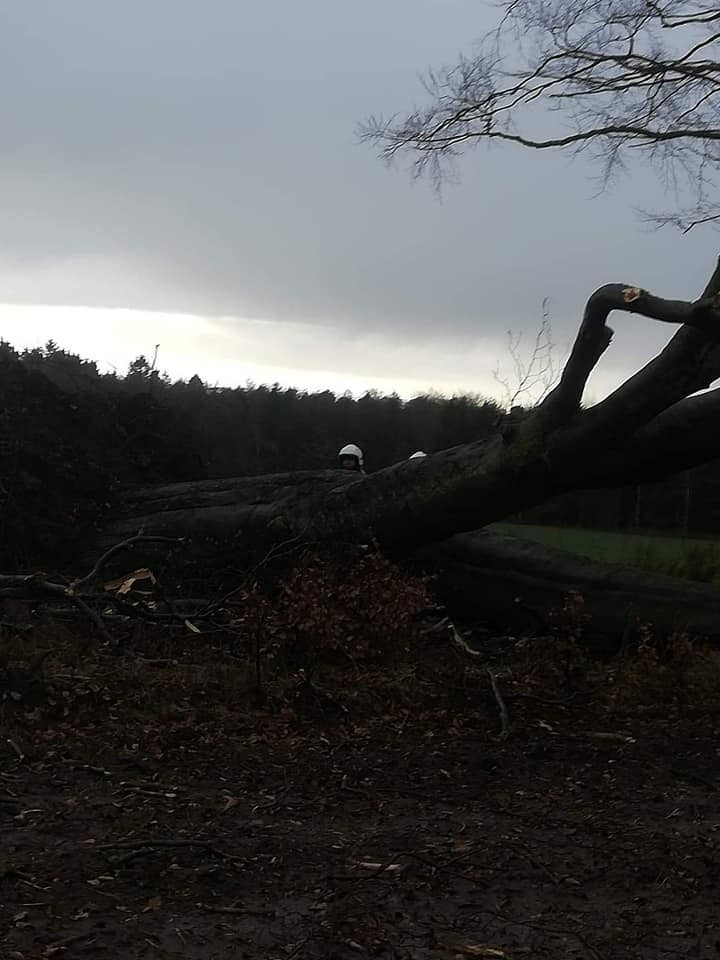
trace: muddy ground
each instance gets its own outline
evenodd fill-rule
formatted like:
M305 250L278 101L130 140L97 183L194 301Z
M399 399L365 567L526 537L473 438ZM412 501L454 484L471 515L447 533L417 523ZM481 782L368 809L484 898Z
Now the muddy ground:
M684 675L614 664L555 667L547 650L498 641L487 660L495 663L512 726L509 738L501 739L498 707L483 664L470 663L436 640L414 651L415 660L377 674L348 674L334 683L332 699L302 696L296 679L276 687L262 710L252 706L245 667L218 647L199 650L194 636L170 647L173 663L145 664L134 658L94 652L67 632L62 641L39 634L22 640L27 649L53 647L39 682L5 681L0 749L0 958L19 960L47 958L279 958L391 958L518 957L600 960L720 956L720 756L720 715L711 682L700 689ZM708 680L714 660L699 671Z

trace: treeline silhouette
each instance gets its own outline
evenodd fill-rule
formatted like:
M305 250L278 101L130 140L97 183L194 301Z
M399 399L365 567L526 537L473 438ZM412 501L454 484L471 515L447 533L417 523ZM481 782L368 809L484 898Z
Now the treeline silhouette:
M491 434L501 413L495 402L472 396L424 396L408 401L370 391L357 399L328 391L309 393L290 388L249 384L235 388L208 387L198 376L173 382L141 356L132 362L125 376L99 372L95 363L63 350L51 341L43 348L17 352L8 344L0 341L0 360L3 370L0 398L10 420L29 400L23 388L12 397L8 366L32 375L40 374L56 389L53 395L87 403L91 397L103 411L108 435L104 440L122 449L133 479L151 481L189 479L337 467L337 451L349 441L362 446L368 470L376 470L405 458L421 447L426 453ZM138 464L142 467L142 479L137 476ZM47 388L39 393L49 399Z
M408 457L416 450L433 451L491 435L501 425L504 414L494 401L474 396L421 396L408 401L371 392L359 397L248 384L235 388L211 388L198 377L173 382L142 355L131 363L125 375L99 372L97 365L50 342L43 348L19 351L0 339L0 569L57 558L57 551L66 550L69 531L79 535L111 506L114 494L125 484L166 482L335 467L338 449L349 441L362 446L368 473ZM720 532L720 460L659 483L616 490L585 491L564 496L523 514L523 521L626 530L637 529L696 534Z
M0 480L6 493L0 492L0 567L12 557L34 558L48 554L65 542L69 525L76 530L94 522L122 485L177 481L336 467L338 450L349 441L362 446L368 472L404 459L420 448L429 452L492 434L502 413L495 402L471 396L424 396L408 401L371 392L356 399L349 395L337 396L329 391L311 393L275 386L208 387L199 377L173 382L142 355L131 363L126 374L101 373L95 364L50 342L43 348L19 351L0 340Z

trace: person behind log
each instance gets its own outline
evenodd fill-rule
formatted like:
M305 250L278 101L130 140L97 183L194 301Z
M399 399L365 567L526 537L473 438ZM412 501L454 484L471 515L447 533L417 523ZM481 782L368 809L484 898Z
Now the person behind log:
M353 471L364 474L364 460L362 451L356 444L347 444L340 449L338 456L339 464L342 469Z

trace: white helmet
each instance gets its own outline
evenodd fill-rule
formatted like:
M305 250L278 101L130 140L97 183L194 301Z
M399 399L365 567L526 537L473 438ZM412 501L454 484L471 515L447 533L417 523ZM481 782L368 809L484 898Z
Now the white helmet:
M412 454L409 458L411 460L423 458L427 457L427 454L423 451L419 450Z
M347 444L341 448L338 454L338 459L351 458L357 459L358 467L362 472L364 464L363 452L356 444Z

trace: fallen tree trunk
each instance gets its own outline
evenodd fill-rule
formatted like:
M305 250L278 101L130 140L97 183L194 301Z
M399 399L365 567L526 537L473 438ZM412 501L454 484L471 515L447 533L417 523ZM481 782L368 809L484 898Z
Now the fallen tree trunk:
M506 429L489 440L467 444L394 466L363 478L339 470L175 484L126 492L96 538L93 552L136 534L184 538L183 563L248 569L264 551L286 544L364 542L373 537L387 553L407 555L428 544L443 543L439 553L457 570L466 565L472 542L473 572L508 583L521 576L532 555L527 548L501 546L497 539L457 538L566 491L657 479L720 455L720 389L693 397L720 376L720 262L700 300L693 302L663 300L633 286L611 284L600 288L589 298L576 341L559 383L546 399L511 430ZM605 322L612 311L629 312L683 326L660 355L601 403L582 410L581 397L588 377L614 335ZM716 620L715 600L710 588L655 584L641 574L601 575L575 560L569 565L555 556L554 567L560 577L576 581L582 567L586 590L591 583L602 608L615 602L625 609L636 592L649 613L662 609L668 617L680 592L696 605L696 619L706 633ZM534 550L535 566L545 566L545 576L527 574L544 592L549 585L547 556Z
M481 442L471 443L399 464L363 478L334 471L176 484L129 493L103 531L104 540L116 539L142 529L147 533L191 537L197 547L203 540L237 549L257 538L278 542L295 538L311 541L356 540L374 536L388 551L408 551L483 526L569 490L625 484L632 481L659 478L720 455L720 435L715 427L720 413L720 389L698 397L690 396L720 377L720 262L701 298L695 302L663 300L635 287L609 283L590 296L579 333L559 383L544 401L510 431ZM684 326L660 355L606 399L590 409L581 409L582 394L588 377L613 337L606 321L611 311L626 311Z
M652 624L659 635L666 636L679 629L720 641L720 590L711 585L595 561L521 538L503 536L485 530L461 534L416 550L409 559L439 576L441 594L457 615L471 616L513 633L547 627L550 609L560 607L569 591L582 594L591 633L609 647L636 623ZM178 567L185 572L214 570L228 564L247 570L274 541L260 535L280 512L291 510L322 489L342 490L353 479L333 471L317 474L294 474L229 481L182 484L137 491L127 497L124 516L115 520L104 544L130 536L140 528L155 535L166 536L183 531L188 543L177 553ZM143 543L143 553L132 562L153 563L163 544ZM228 542L227 531L240 517L243 522L234 541Z
M658 637L666 637L679 630L720 642L720 590L712 585L594 561L584 557L527 540L484 531L459 535L441 544L420 551L419 560L440 573L442 594L457 614L478 618L500 630L517 633L547 629L551 609L559 609L570 591L582 595L587 622L586 633L607 649L615 649L623 635L632 635L640 624L649 625Z
M388 553L404 553L486 525L566 491L659 478L720 455L720 435L715 427L720 411L720 390L692 397L720 376L720 262L700 300L693 302L664 300L633 286L610 284L598 289L588 301L576 341L560 381L547 398L514 428L485 441L470 443L397 465L362 478L333 471L179 484L129 493L101 533L104 543L138 532L190 538L198 551L245 550L254 544L290 541L355 541L373 536ZM581 410L581 398L588 377L613 337L606 321L612 311L629 312L683 326L661 354L600 404Z

